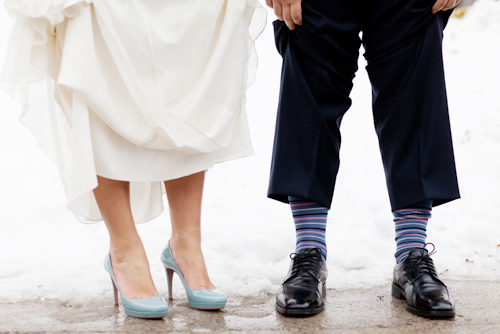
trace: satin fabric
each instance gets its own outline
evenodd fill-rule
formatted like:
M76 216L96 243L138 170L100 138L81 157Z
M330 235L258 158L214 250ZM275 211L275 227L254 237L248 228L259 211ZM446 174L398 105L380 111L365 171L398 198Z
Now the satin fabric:
M148 1L132 0L116 2L109 0L6 0L5 5L10 14L16 18L4 67L0 79L0 86L24 105L21 121L29 127L41 145L55 161L60 170L68 199L68 206L82 222L102 220L92 192L97 185L97 174L111 178L132 181L131 188L132 211L137 222L149 221L161 212L162 180L174 179L209 168L216 163L246 156L252 153L245 108L245 92L254 79L257 61L253 43L265 26L266 12L256 0L186 0ZM138 160L134 151L152 155L156 171L148 173L149 165L130 168L131 173L116 172L114 167ZM120 148L114 158L104 148Z

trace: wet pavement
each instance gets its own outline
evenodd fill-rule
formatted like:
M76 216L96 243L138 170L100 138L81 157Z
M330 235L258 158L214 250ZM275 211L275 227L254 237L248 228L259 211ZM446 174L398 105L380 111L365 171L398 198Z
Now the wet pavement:
M405 310L403 301L392 298L390 292L390 286L375 287L370 289L328 290L325 311L318 315L305 318L293 318L283 317L274 310L274 295L246 298L231 298L226 308L220 311L200 311L189 308L186 299L178 298L169 302L170 310L165 318L158 320L146 320L129 317L124 314L122 309L113 307L111 298L104 298L84 307L69 307L56 300L21 302L12 304L0 303L0 333L155 333L168 332L221 333L248 332L271 333L454 333L500 333L500 282L484 281L446 281L455 298L457 317L446 320L432 320L412 315Z

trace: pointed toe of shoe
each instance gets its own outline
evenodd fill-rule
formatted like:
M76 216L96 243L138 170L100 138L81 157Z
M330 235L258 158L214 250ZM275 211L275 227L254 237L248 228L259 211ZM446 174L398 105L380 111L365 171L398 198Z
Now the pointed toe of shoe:
M128 299L122 298L122 302L125 313L130 316L141 318L160 318L166 316L168 312L168 305L163 298L159 296L149 298L145 299Z
M227 302L227 297L221 292L217 289L193 290L192 288L189 294L188 292L188 302L190 306L197 309L212 310L220 309L224 308Z
M455 316L454 304L452 299L445 298L441 299L430 298L427 296L418 295L413 298L413 302L407 303L407 309L418 315L430 317L451 317Z
M285 315L312 315L318 313L322 311L324 306L321 295L317 294L310 294L306 296L300 293L298 294L291 294L287 295L281 286L276 296L276 305L278 312L279 312Z

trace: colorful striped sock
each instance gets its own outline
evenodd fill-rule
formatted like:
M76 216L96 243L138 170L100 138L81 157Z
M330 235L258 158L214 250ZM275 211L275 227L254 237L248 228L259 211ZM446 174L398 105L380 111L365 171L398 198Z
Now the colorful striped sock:
M393 214L395 224L397 249L395 255L396 261L398 264L406 259L411 250L424 247L426 243L426 229L428 220L431 216L431 208L423 208L414 207L394 211Z
M328 209L321 206L317 203L303 198L290 196L289 201L296 229L296 252L309 248L319 248L325 261L327 257L327 249L325 237Z

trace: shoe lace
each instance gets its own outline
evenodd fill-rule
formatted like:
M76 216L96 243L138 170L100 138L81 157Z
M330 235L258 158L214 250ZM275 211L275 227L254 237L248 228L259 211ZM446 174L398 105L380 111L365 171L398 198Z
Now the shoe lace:
M427 245L432 245L434 249L430 252L426 253L419 257L411 258L410 261L414 270L417 274L412 280L413 282L425 274L429 274L434 278L439 280L437 273L434 266L433 261L430 256L436 253L435 249L435 245L431 243L427 243L423 246L424 250Z
M303 271L314 270L318 265L322 258L320 250L312 249L308 252L294 253L290 254L290 258L293 260L292 271L292 275L296 274Z

